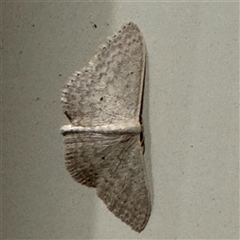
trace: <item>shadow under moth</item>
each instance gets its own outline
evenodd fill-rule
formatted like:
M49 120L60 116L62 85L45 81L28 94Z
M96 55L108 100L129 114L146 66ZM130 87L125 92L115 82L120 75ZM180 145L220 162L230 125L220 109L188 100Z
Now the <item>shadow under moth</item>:
M110 211L137 232L141 232L147 224L151 211L151 201L143 153L143 127L141 122L142 100L144 84L146 49L143 37L138 27L134 23L130 22L125 25L115 34L107 39L106 43L101 46L98 53L92 58L88 65L81 70L76 72L70 77L63 90L61 100L64 113L71 123L62 127L60 132L64 135L65 153L65 164L72 177L78 182L87 186L96 188L97 194L107 206Z

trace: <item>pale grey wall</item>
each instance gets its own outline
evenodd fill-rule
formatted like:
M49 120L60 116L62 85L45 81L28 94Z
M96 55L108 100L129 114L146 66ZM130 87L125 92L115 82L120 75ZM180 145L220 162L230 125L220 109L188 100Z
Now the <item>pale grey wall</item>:
M239 3L164 3L152 2L138 3L134 2L106 3L9 2L2 4L3 36L2 90L3 96L2 107L3 147L2 174L2 235L4 239L107 239L111 238L138 239L189 239L237 239L239 232L238 212L239 202L238 182L239 178L238 106L239 26ZM134 232L107 210L105 205L97 197L94 189L90 189L74 182L64 167L64 150L59 128L69 121L63 116L60 104L60 91L68 76L85 65L96 52L99 45L123 24L131 20L138 25L146 41L148 53L148 72L146 82L144 113L146 156L151 173L153 192L153 205L152 214L145 230L140 235Z

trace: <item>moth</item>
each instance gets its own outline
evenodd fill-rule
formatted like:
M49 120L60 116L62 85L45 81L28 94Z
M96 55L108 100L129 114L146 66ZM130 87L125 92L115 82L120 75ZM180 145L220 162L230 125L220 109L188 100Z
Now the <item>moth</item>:
M64 137L65 151L65 164L72 177L78 182L89 187L96 188L98 197L104 202L110 211L137 232L141 232L145 227L150 217L151 209L150 193L143 155L143 129L141 117L145 70L146 54L146 49L143 37L138 27L134 23L130 22L123 26L117 33L107 39L106 43L101 46L98 52L91 60L88 65L81 70L76 72L69 79L62 91L61 101L64 113L71 123L62 127L61 132Z

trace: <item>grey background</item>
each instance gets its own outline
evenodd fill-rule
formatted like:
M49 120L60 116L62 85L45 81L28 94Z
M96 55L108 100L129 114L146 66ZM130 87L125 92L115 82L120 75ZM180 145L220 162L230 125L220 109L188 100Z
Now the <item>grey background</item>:
M81 3L77 2L3 2L2 10L2 113L2 239L9 239L142 239L202 239L239 239L239 129L238 100L239 34L239 3L220 3L200 2L196 3L156 2ZM138 25L146 41L148 53L148 64L143 114L145 130L146 152L146 160L151 178L153 194L153 205L151 217L145 230L140 234L136 233L114 216L96 195L95 190L76 183L65 170L63 140L58 129L69 121L63 116L60 102L61 88L72 73L84 67L107 37L128 21L132 21Z

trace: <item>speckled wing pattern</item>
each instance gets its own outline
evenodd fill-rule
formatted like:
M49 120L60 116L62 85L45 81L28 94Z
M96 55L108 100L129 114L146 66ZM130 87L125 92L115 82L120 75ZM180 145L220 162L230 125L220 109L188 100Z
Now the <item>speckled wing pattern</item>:
M63 111L72 124L61 127L61 131L65 138L65 152L66 168L76 181L90 187L95 187L98 195L113 213L124 222L132 227L135 231L140 232L146 227L151 211L151 202L143 155L142 129L141 118L142 98L144 82L145 62L145 43L138 27L131 22L121 27L120 31L107 39L106 43L100 47L99 51L83 69L74 73L67 83L62 92Z

